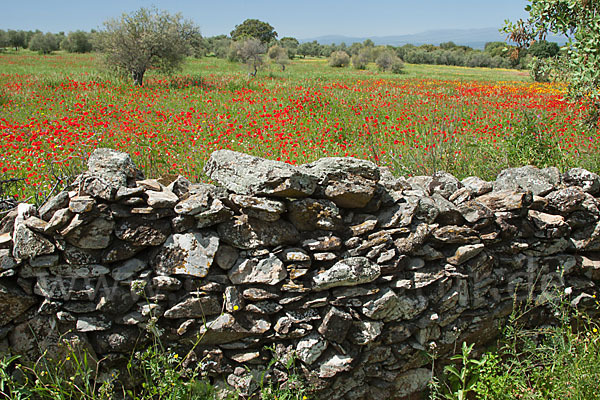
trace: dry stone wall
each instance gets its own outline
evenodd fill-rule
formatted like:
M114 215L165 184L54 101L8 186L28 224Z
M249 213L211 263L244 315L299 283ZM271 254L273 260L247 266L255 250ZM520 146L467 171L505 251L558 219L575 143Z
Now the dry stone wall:
M599 176L580 168L561 174L554 168L523 167L503 171L493 183L472 176L461 181L444 172L406 179L393 177L388 170L361 159L327 158L297 167L226 150L213 152L204 170L218 185L192 184L184 178L144 179L127 154L99 148L89 157L88 168L67 191L61 192L39 208L24 203L4 217L0 230L0 351L18 353L32 361L44 353L61 358L66 345L91 352L106 370L124 366L135 346L147 344L153 331L167 345L185 352L201 337L186 363L201 361L201 370L218 385L226 383L248 396L256 387L256 377L274 355L284 359L295 352L299 369L321 398L342 399L402 398L423 389L432 375L425 350L448 356L463 339L481 344L497 335L498 325L512 310L514 299L531 296L539 305L566 289L574 306L593 305L600 274ZM285 369L275 364L266 377L285 382Z

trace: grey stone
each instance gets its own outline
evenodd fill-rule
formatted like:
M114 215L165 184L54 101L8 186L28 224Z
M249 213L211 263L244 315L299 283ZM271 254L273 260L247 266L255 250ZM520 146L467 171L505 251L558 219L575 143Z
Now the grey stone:
M369 259L362 257L353 257L339 261L330 268L316 275L312 279L314 291L320 291L335 287L344 286L354 286L365 283L372 282L380 276L381 272L380 268L377 264L373 264Z
M567 185L573 185L581 187L583 191L594 195L600 192L600 176L597 174L581 168L572 168L566 172L563 176L563 182Z
M352 324L352 328L349 335L349 340L353 343L360 346L365 346L373 342L380 336L383 331L384 323L377 321L353 321Z
M309 254L304 250L299 248L286 248L281 254L283 261L290 262L310 262L311 258Z
M224 306L226 311L231 313L242 310L244 304L244 300L241 294L238 289L234 285L226 287L223 295L224 301Z
M112 269L111 276L117 281L121 281L126 280L131 278L138 272L146 268L147 267L147 263L137 258L133 258L126 261L117 267Z
M328 340L339 343L343 342L352 324L352 317L350 314L336 308L332 307L325 315L318 329L319 333Z
M253 216L261 216L258 218L267 221L274 221L280 218L280 215L286 211L285 203L282 201L244 195L235 194L231 194L229 198L236 205L242 209L246 213Z
M120 186L133 186L134 180L143 178L143 174L135 165L128 154L105 148L97 148L90 156L87 163L89 173L101 176L109 182L116 188Z
M179 200L178 196L169 190L165 188L162 191L148 190L145 192L147 196L147 201L148 205L154 208L170 208L174 206Z
M328 343L319 335L315 333L312 333L298 341L296 348L296 354L299 359L306 364L309 365L313 364L321 355L326 350Z
M94 282L86 279L79 279L72 277L50 277L43 276L39 277L34 287L34 293L49 299L65 300L93 300L96 294L96 290L94 286Z
M302 231L325 230L332 231L339 230L342 226L342 219L338 207L332 202L328 200L320 200L309 198L292 201L288 203L288 218L298 230Z
M493 189L493 184L475 176L471 176L466 178L461 181L462 185L467 189L468 189L473 196L479 196L491 192Z
M220 199L213 199L208 208L202 211L195 215L197 226L200 229L213 226L226 221L230 220L234 213L226 206L223 203Z
M174 319L179 318L203 318L207 316L216 315L220 314L222 310L221 305L217 298L212 296L204 296L200 297L191 297L179 303L164 312L164 318Z
M531 191L533 195L538 195L543 196L556 188L561 182L561 175L557 168L552 167L541 169L529 165L524 167L506 169L500 172L496 180L493 184L494 191L502 191L506 190L513 191Z
M533 199L531 195L527 193L510 191L493 191L493 192L480 196L476 200L494 212L499 211L503 211L520 210L530 205Z
M244 298L253 301L260 301L265 300L276 299L280 297L277 293L272 290L274 289L249 288L244 290L242 294Z
M120 261L126 260L134 256L146 247L142 246L136 246L131 243L119 240L114 240L109 246L102 254L105 261L110 263Z
M432 175L432 179L428 186L428 190L430 194L440 194L443 198L448 199L452 194L464 186L462 184L458 179L452 175L444 171L437 171Z
M48 222L34 216L31 216L26 219L23 223L26 227L36 232L44 233L47 230Z
M51 273L56 276L60 277L69 278L92 278L102 276L107 274L111 271L107 267L97 264L79 265L61 264L57 264L59 265L49 267Z
M96 204L96 200L90 196L78 195L80 196L75 196L70 199L68 208L71 212L76 213L84 213L91 212Z
M202 278L207 275L219 245L219 236L211 232L202 233L198 232L196 233L174 234L168 238L152 261L151 264L157 273L164 275L174 274L189 275Z
M182 282L178 279L173 277L165 276L156 276L152 278L152 285L154 289L161 291L175 291L179 290L182 286Z
M248 313L238 313L235 317L231 314L225 312L214 319L208 321L199 328L198 332L203 338L202 342L206 345L213 344L221 344L234 342L244 338L261 335L268 331L272 327L268 319Z
M14 258L13 258L9 249L0 249L0 271L4 271L9 270L14 268L17 264Z
M212 153L204 168L206 174L234 193L248 195L262 195L280 197L304 197L312 194L316 186L316 179L299 168L282 162L267 160L249 155L228 150L219 150Z
M287 277L287 271L281 260L271 253L268 258L262 259L253 258L247 259L239 259L233 267L229 270L228 275L232 283L237 285L242 284L260 283L262 284L275 285L283 280Z
M407 179L407 180L409 184L412 188L414 190L420 190L424 192L428 192L428 190L429 186L433 179L431 176L412 176Z
M261 246L267 247L293 243L298 239L298 232L294 226L288 222L281 219L276 221L270 222L263 221L243 215L222 223L218 225L217 229L222 240L239 249L252 249Z
M41 218L46 221L49 221L57 210L62 209L67 207L69 203L69 197L68 192L62 191L55 196L50 199L44 204L40 207L38 212L40 217Z
M37 302L37 301L34 297L27 294L21 290L18 286L11 283L10 282L0 281L0 327L7 325L10 322L17 317L21 315Z
M396 204L389 208L382 210L377 216L379 227L384 228L404 227L410 225L417 208L417 203L414 203L402 203Z
M231 269L239 257L239 253L237 249L231 246L221 243L215 255L215 261L219 267L225 270Z
M262 314L275 314L283 309L283 306L277 303L268 301L262 301L260 302L247 304L245 308L246 311L251 312Z
M480 241L478 232L469 227L461 226L450 225L441 227L433 231L433 237L437 240L443 243L454 244L464 244L476 242Z
M580 188L576 186L573 186L555 191L546 196L547 204L550 209L555 210L561 213L566 214L579 210L583 208L583 203L587 198L585 192Z
M473 258L479 254L484 250L484 244L479 243L479 244L466 245L458 247L455 252L453 256L448 258L447 261L451 264L456 265L460 265Z
M116 225L115 230L115 235L120 239L129 242L135 246L157 246L165 242L165 241L170 234L171 228L170 220L165 219L154 221L146 221L138 217L131 218L127 218Z
M426 388L432 377L432 372L430 369L422 368L418 368L409 371L401 375L394 380L394 387L395 389L394 394L400 398L422 391Z
M461 203L458 209L464 219L469 223L475 223L480 220L484 218L488 218L489 219L494 218L493 212L487 207L481 203L476 200Z
M103 249L109 246L112 239L112 233L114 229L114 221L105 217L94 218L91 222L81 224L76 227L65 236L65 240L74 246L86 249ZM74 220L78 218L79 214L74 219Z
M307 239L302 242L302 246L307 249L311 251L326 251L337 250L341 248L342 242L340 238L336 236L331 235L329 236L321 236L314 238Z
M13 237L14 246L13 247L13 257L18 260L24 260L33 258L47 254L52 254L55 250L54 244L44 237L34 232L21 223L15 225L15 229Z
M77 320L76 327L77 331L82 332L89 332L104 331L108 329L112 326L112 323L99 316L94 317L88 316L82 316Z
M335 354L322 362L319 367L318 376L321 378L331 378L339 373L351 370L351 365L354 359L348 355L341 355Z
M367 317L388 322L398 320L408 320L414 318L423 312L427 308L428 302L427 298L420 295L409 295L398 296L392 289L384 289L363 305L361 310Z
M71 220L74 214L67 208L63 208L58 210L53 214L45 228L45 233L52 233L59 229L65 227Z

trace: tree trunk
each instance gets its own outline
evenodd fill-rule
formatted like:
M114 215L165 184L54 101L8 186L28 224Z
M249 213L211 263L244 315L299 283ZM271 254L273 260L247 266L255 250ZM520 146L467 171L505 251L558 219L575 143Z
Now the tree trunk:
M146 71L132 71L132 76L135 85L142 86L143 84L143 79L145 72Z
M282 70L283 71L285 71L285 64L281 64Z

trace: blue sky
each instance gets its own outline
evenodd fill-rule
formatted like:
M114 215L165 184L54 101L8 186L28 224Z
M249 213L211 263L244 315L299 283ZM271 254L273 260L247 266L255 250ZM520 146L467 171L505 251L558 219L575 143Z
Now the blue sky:
M280 37L292 36L300 39L332 34L350 36L382 36L408 34L437 29L463 29L493 27L501 27L505 19L515 20L527 15L523 8L530 2L526 0L329 0L302 0L298 1L274 0L112 0L2 0L0 16L0 29L17 29L51 31L51 32L98 29L106 19L130 12L142 7L154 7L172 12L180 12L199 26L204 36L227 34L237 25L247 18L255 18L268 22L274 26Z

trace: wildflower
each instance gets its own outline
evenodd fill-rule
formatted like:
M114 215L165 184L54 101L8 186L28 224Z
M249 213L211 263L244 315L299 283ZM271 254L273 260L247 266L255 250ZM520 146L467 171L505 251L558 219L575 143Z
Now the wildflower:
M239 306L238 305L234 305L233 309L234 311L238 311L239 310Z

